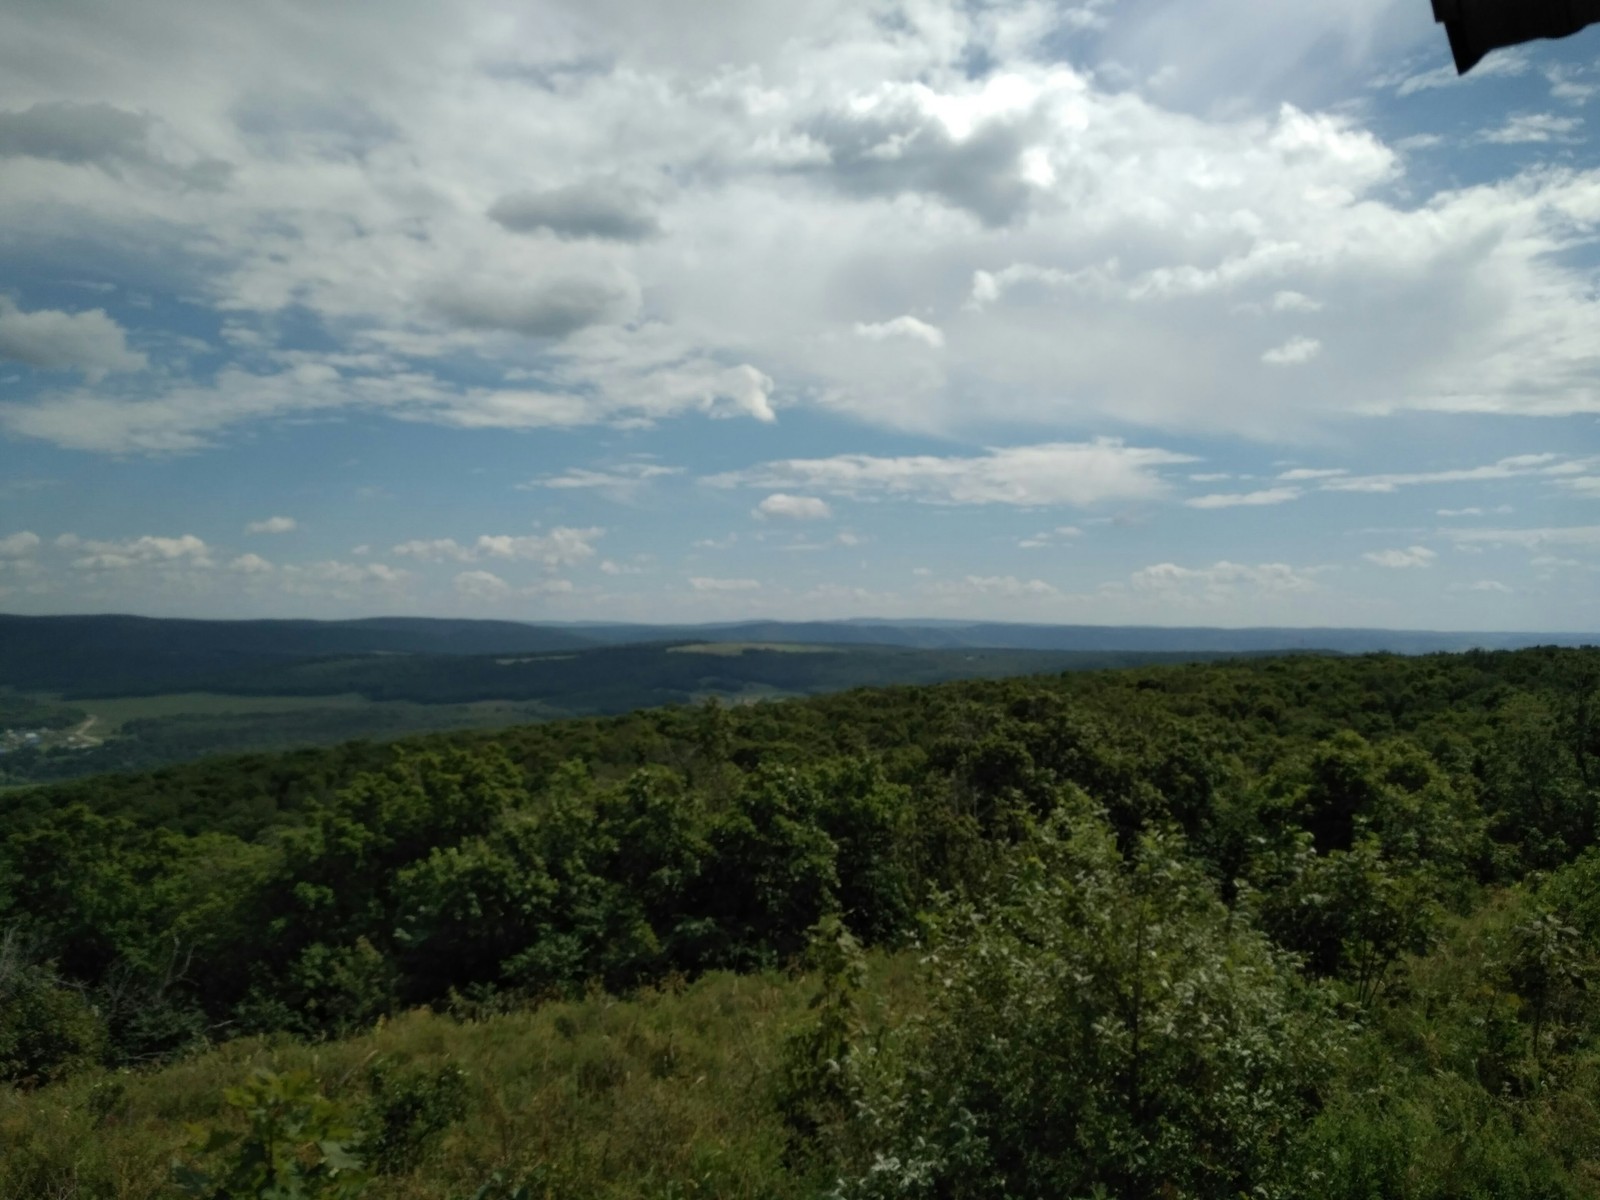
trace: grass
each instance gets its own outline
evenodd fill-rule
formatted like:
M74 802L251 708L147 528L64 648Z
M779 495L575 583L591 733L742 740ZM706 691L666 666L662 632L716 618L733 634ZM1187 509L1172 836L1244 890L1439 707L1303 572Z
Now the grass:
M373 1200L464 1200L498 1172L509 1181L531 1180L534 1197L723 1197L732 1200L783 1200L818 1194L824 1181L797 1176L784 1165L785 1130L773 1102L773 1074L784 1037L805 1022L814 981L772 973L761 975L713 974L686 986L668 986L624 1000L602 995L469 1022L426 1011L409 1012L359 1037L318 1045L243 1038L156 1071L84 1076L30 1093L0 1087L0 1200L167 1200L169 1164L194 1140L188 1127L238 1127L221 1094L257 1068L310 1071L328 1096L358 1108L366 1097L372 1064L431 1070L450 1065L468 1073L468 1109L413 1173L376 1179L367 1194ZM873 959L867 996L903 1012L915 992L916 964L904 956Z
M75 702L87 712L100 719L94 729L96 736L114 736L128 722L143 719L199 714L205 715L275 713L317 709L348 709L372 707L375 703L355 693L327 696L241 696L202 692L191 692L98 699Z

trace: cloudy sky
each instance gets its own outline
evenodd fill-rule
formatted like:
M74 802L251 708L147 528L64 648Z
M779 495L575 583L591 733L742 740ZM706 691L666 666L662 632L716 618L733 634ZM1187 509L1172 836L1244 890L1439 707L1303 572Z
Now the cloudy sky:
M0 11L0 609L230 616L410 613L551 619L914 616L1081 622L1578 630L1600 626L1600 30L1495 55L1459 82L1426 0L1264 5L1258 0L965 0L350 0L333 6L304 0L10 0Z

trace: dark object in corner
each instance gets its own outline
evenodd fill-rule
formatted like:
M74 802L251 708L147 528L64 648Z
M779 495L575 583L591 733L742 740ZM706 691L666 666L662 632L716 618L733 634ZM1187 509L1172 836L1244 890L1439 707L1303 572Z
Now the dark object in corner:
M1458 74L1464 75L1490 51L1540 38L1568 37L1600 19L1600 0L1432 0L1435 21L1445 25Z

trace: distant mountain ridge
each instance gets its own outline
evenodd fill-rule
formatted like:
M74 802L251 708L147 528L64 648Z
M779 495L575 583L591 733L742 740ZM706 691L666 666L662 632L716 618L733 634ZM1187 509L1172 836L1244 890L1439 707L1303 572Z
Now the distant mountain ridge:
M802 622L765 620L694 625L652 625L621 623L530 623L510 621L401 617L327 621L285 619L209 620L139 617L126 615L33 616L0 615L0 684L21 690L113 692L162 684L175 688L217 677L314 659L390 654L423 655L532 654L634 644L693 641L771 643L945 650L968 649L1164 653L1253 653L1315 649L1347 654L1383 651L1401 654L1600 643L1597 633L1456 632L1320 628L1250 628L1056 625L880 619Z
M1343 653L1388 652L1410 654L1475 649L1512 649L1535 645L1585 645L1600 642L1600 632L1552 633L1507 631L1455 632L1313 627L1258 627L1250 628L1067 625L874 619L808 622L755 621L706 625L659 626L594 624L568 627L598 642L620 643L652 640L759 641L844 645L869 644L930 649L976 648L1086 651L1181 652L1254 652L1321 650Z

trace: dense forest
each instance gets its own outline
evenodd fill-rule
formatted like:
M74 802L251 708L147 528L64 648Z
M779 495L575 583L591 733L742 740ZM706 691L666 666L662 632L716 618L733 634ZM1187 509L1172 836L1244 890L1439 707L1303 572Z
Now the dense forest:
M125 677L129 663L109 664L99 676L84 662L64 668L77 682L66 701L53 694L0 690L0 739L7 728L56 729L80 725L101 731L92 744L0 744L0 788L57 782L113 771L146 770L220 754L285 750L357 739L385 740L432 731L494 727L575 716L615 714L718 697L734 702L826 693L850 688L1224 658L1216 652L1045 651L697 642L589 647L553 653L379 652L305 657L294 649L303 640L294 622L259 622L274 628L240 653L247 663L193 681L206 691L173 693L174 679L159 670L140 684ZM166 672L216 669L205 637L189 650L163 652ZM158 647L186 625L223 626L224 622L156 622ZM432 625L467 626L477 643L494 635L476 622L414 622L433 635ZM101 716L130 709L140 714L108 728ZM366 622L347 622L370 639ZM269 648L277 657L250 658Z
M1541 648L1412 658L1300 656L869 690L755 705L690 704L616 716L224 760L10 794L0 867L0 1197L789 1197L1579 1197L1600 1194L1600 847L1600 650Z

